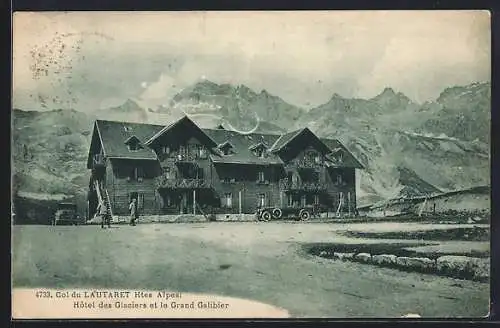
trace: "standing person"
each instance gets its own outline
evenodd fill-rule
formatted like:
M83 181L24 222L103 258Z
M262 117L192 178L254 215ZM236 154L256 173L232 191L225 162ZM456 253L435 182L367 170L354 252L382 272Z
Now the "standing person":
M110 220L108 212L106 207L102 201L99 205L99 213L101 217L101 228L104 228L104 225L107 224L110 229Z
M136 224L135 222L138 217L137 202L136 198L133 198L132 201L129 206L130 214L130 225L135 226Z

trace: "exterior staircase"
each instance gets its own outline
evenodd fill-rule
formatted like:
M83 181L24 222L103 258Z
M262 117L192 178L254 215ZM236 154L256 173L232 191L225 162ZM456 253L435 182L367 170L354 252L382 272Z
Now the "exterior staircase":
M107 189L103 188L97 179L94 183L95 189L97 193L99 204L101 204L105 206L106 210L106 212L110 217L113 222L115 221L115 217L113 215L111 206L110 199ZM95 217L99 216L100 211L96 211Z

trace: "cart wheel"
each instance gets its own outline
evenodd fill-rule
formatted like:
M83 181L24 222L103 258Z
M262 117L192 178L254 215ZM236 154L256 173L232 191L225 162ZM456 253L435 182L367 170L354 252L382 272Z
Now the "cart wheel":
M266 211L263 212L261 218L262 216L263 221L267 222L270 221L271 217L271 213L270 212L266 210Z
M282 216L282 210L279 208L275 208L272 213L273 217L273 218L278 219L280 219Z
M310 215L309 211L305 210L302 210L299 215L301 220L304 221L305 221L309 220L310 216Z

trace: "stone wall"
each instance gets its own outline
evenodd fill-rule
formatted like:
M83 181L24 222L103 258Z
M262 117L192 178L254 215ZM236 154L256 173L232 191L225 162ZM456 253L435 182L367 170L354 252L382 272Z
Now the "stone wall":
M465 279L483 282L488 282L490 274L490 258L477 258L465 256L443 256L434 260L424 257L398 257L392 254L380 254L372 255L368 253L343 253L323 250L318 255L322 257L331 258L335 260L348 261L374 265L408 271L437 274L461 279Z

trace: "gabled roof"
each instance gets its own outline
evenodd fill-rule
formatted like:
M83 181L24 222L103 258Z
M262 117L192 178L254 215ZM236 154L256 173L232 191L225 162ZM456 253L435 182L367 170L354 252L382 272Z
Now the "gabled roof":
M234 147L230 142L226 140L227 141L225 141L217 146L217 148L221 149L230 146L228 147L234 148Z
M222 150L225 148L228 148L232 150L232 154L236 153L235 147L228 141L225 141L217 146L217 149ZM217 153L220 155L225 155L222 153Z
M213 140L197 125L187 116L183 116L182 118L163 128L157 132L145 142L146 145L150 145L156 140L160 137L177 127L181 126L183 124L187 124L187 126L191 127L199 131L201 135L205 137L205 141L207 142L210 147L214 147L218 144Z
M253 150L252 151L259 148L260 147L267 149L268 148L266 144L262 142L257 142L259 143L254 144L249 147L249 150Z
M275 151L282 148L306 129L297 130L283 135L254 133L248 135L244 135L234 131L219 129L200 129L205 136L213 142L212 153L209 157L216 163L232 163L264 165L284 164ZM143 144L147 141L167 130L179 121L172 124L167 127L159 125L119 122L115 121L97 120L94 126L93 143L102 140L104 155L110 158L131 158L157 160L156 154L148 147L134 151L129 151L125 141L136 138ZM343 163L335 163L329 160L329 165L333 167L345 167L364 168L357 160L337 139L320 138L320 140L330 152L338 148L344 150ZM261 145L274 145L268 149L275 152L268 152L266 157L257 157L252 150ZM216 147L226 143L230 143L235 151L231 156L223 156ZM89 160L91 164L90 151Z
M254 133L248 135L244 135L230 130L208 129L203 129L212 139L220 144L227 142L231 143L236 152L229 156L223 156L215 154L210 155L211 160L216 163L230 163L243 164L266 165L283 164L282 160L275 154L269 154L269 156L264 158L256 156L249 147L258 143L273 144L279 137L279 135Z
M332 167L347 167L363 169L364 167L354 156L354 155L345 148L339 140L333 139L321 138L320 140L325 144L332 150L330 154L334 154L339 151L343 151L342 161L339 162L327 155L327 166Z
M324 152L329 152L331 151L325 143L313 133L308 127L302 129L296 130L281 136L272 147L270 151L273 152L278 152L295 140L301 136L308 135L312 138L317 141L319 146L321 147Z
M123 142L128 145L129 144L133 142L139 143L141 142L139 138L137 136L133 135L129 137Z
M135 137L140 141L145 139L156 131L160 130L163 126L134 123L129 123L101 120L97 120L95 124L97 130L100 138L103 145L104 155L109 158L126 158L141 159L156 160L157 158L155 152L147 147L133 151L129 151L127 145L127 141L131 140Z
M304 129L298 129L285 134L280 135L278 139L275 142L269 150L273 152L278 151L292 139L302 131Z

